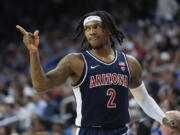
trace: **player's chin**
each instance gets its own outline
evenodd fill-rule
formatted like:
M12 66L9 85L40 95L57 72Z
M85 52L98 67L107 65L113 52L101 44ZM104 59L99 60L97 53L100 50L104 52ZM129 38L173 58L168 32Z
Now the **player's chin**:
M99 42L90 42L92 48L96 49L97 48L101 48L102 46L103 45Z
M94 49L102 49L103 47L103 45L100 45L96 46L90 46Z

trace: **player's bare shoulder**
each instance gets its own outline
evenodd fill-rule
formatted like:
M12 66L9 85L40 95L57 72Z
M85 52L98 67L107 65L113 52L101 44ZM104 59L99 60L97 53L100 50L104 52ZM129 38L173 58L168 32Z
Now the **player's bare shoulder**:
M126 55L127 57L128 63L131 69L131 67L133 67L132 70L140 70L141 72L142 69L140 64L136 58L130 55Z
M71 71L73 71L70 77L71 77L72 83L73 83L77 82L80 78L82 74L84 67L85 64L84 63L83 56L79 53L72 53L66 56L67 61L69 61L70 65Z
M129 88L135 88L140 85L142 80L141 79L142 73L142 69L140 64L137 59L132 56L128 55L127 54L127 58L130 70L131 76L130 85L129 83Z
M84 65L84 61L82 55L79 53L72 53L66 56L67 58L66 57L67 61L71 62L70 63L70 66L72 70L76 73L83 71Z

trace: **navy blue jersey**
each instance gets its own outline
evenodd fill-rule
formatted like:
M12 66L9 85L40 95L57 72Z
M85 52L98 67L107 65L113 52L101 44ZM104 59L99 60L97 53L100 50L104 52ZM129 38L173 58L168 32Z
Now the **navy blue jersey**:
M102 61L96 57L88 51L83 52L82 54L84 61L85 65L82 77L75 87L73 85L73 91L75 96L77 107L77 116L75 124L81 127L95 127L114 128L118 128L123 126L130 121L128 109L128 83L130 79L130 73L126 57L121 51L115 50L115 59L110 63L106 63Z

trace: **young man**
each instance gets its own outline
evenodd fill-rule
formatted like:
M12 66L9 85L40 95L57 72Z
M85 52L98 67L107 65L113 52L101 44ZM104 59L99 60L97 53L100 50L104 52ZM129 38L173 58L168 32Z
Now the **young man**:
M40 64L38 49L39 41L38 31L36 30L33 34L26 31L21 26L16 26L24 36L23 41L25 45L28 49L30 54L30 63L31 75L34 88L40 93L61 85L70 77L77 105L77 116L75 124L78 128L77 131L77 135L125 135L127 131L126 125L130 120L128 109L128 90L130 90L137 102L148 115L166 126L174 128L177 125L173 125L173 120L168 120L165 115L154 101L148 94L143 82L141 78L142 72L141 66L137 60L131 56L126 55L122 52L119 51L114 48L114 43L113 38L117 39L121 45L124 37L122 32L118 30L114 20L110 14L104 11L94 11L83 16L75 32L74 39L78 38L84 31L84 38L82 44L82 48L87 51L80 53L67 55L60 61L55 69L47 73L44 72Z

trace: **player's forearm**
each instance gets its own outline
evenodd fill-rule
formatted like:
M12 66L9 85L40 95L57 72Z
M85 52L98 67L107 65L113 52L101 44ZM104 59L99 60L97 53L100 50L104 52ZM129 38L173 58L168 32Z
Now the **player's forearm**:
M37 92L43 92L47 90L48 88L48 80L46 76L40 63L39 54L40 53L36 52L34 53L30 53L30 71L32 80L33 86Z
M148 116L149 114L149 116L162 124L163 122L163 118L165 118L166 117L164 113L157 104L151 96L148 95L150 94L148 94L146 89L143 83L137 88L133 89L131 89L131 92L137 102L141 107Z
M146 98L141 102L139 102L139 104L145 113L149 116L162 124L163 122L163 118L164 118L166 117L162 110L160 108L157 104L152 97L149 96Z

